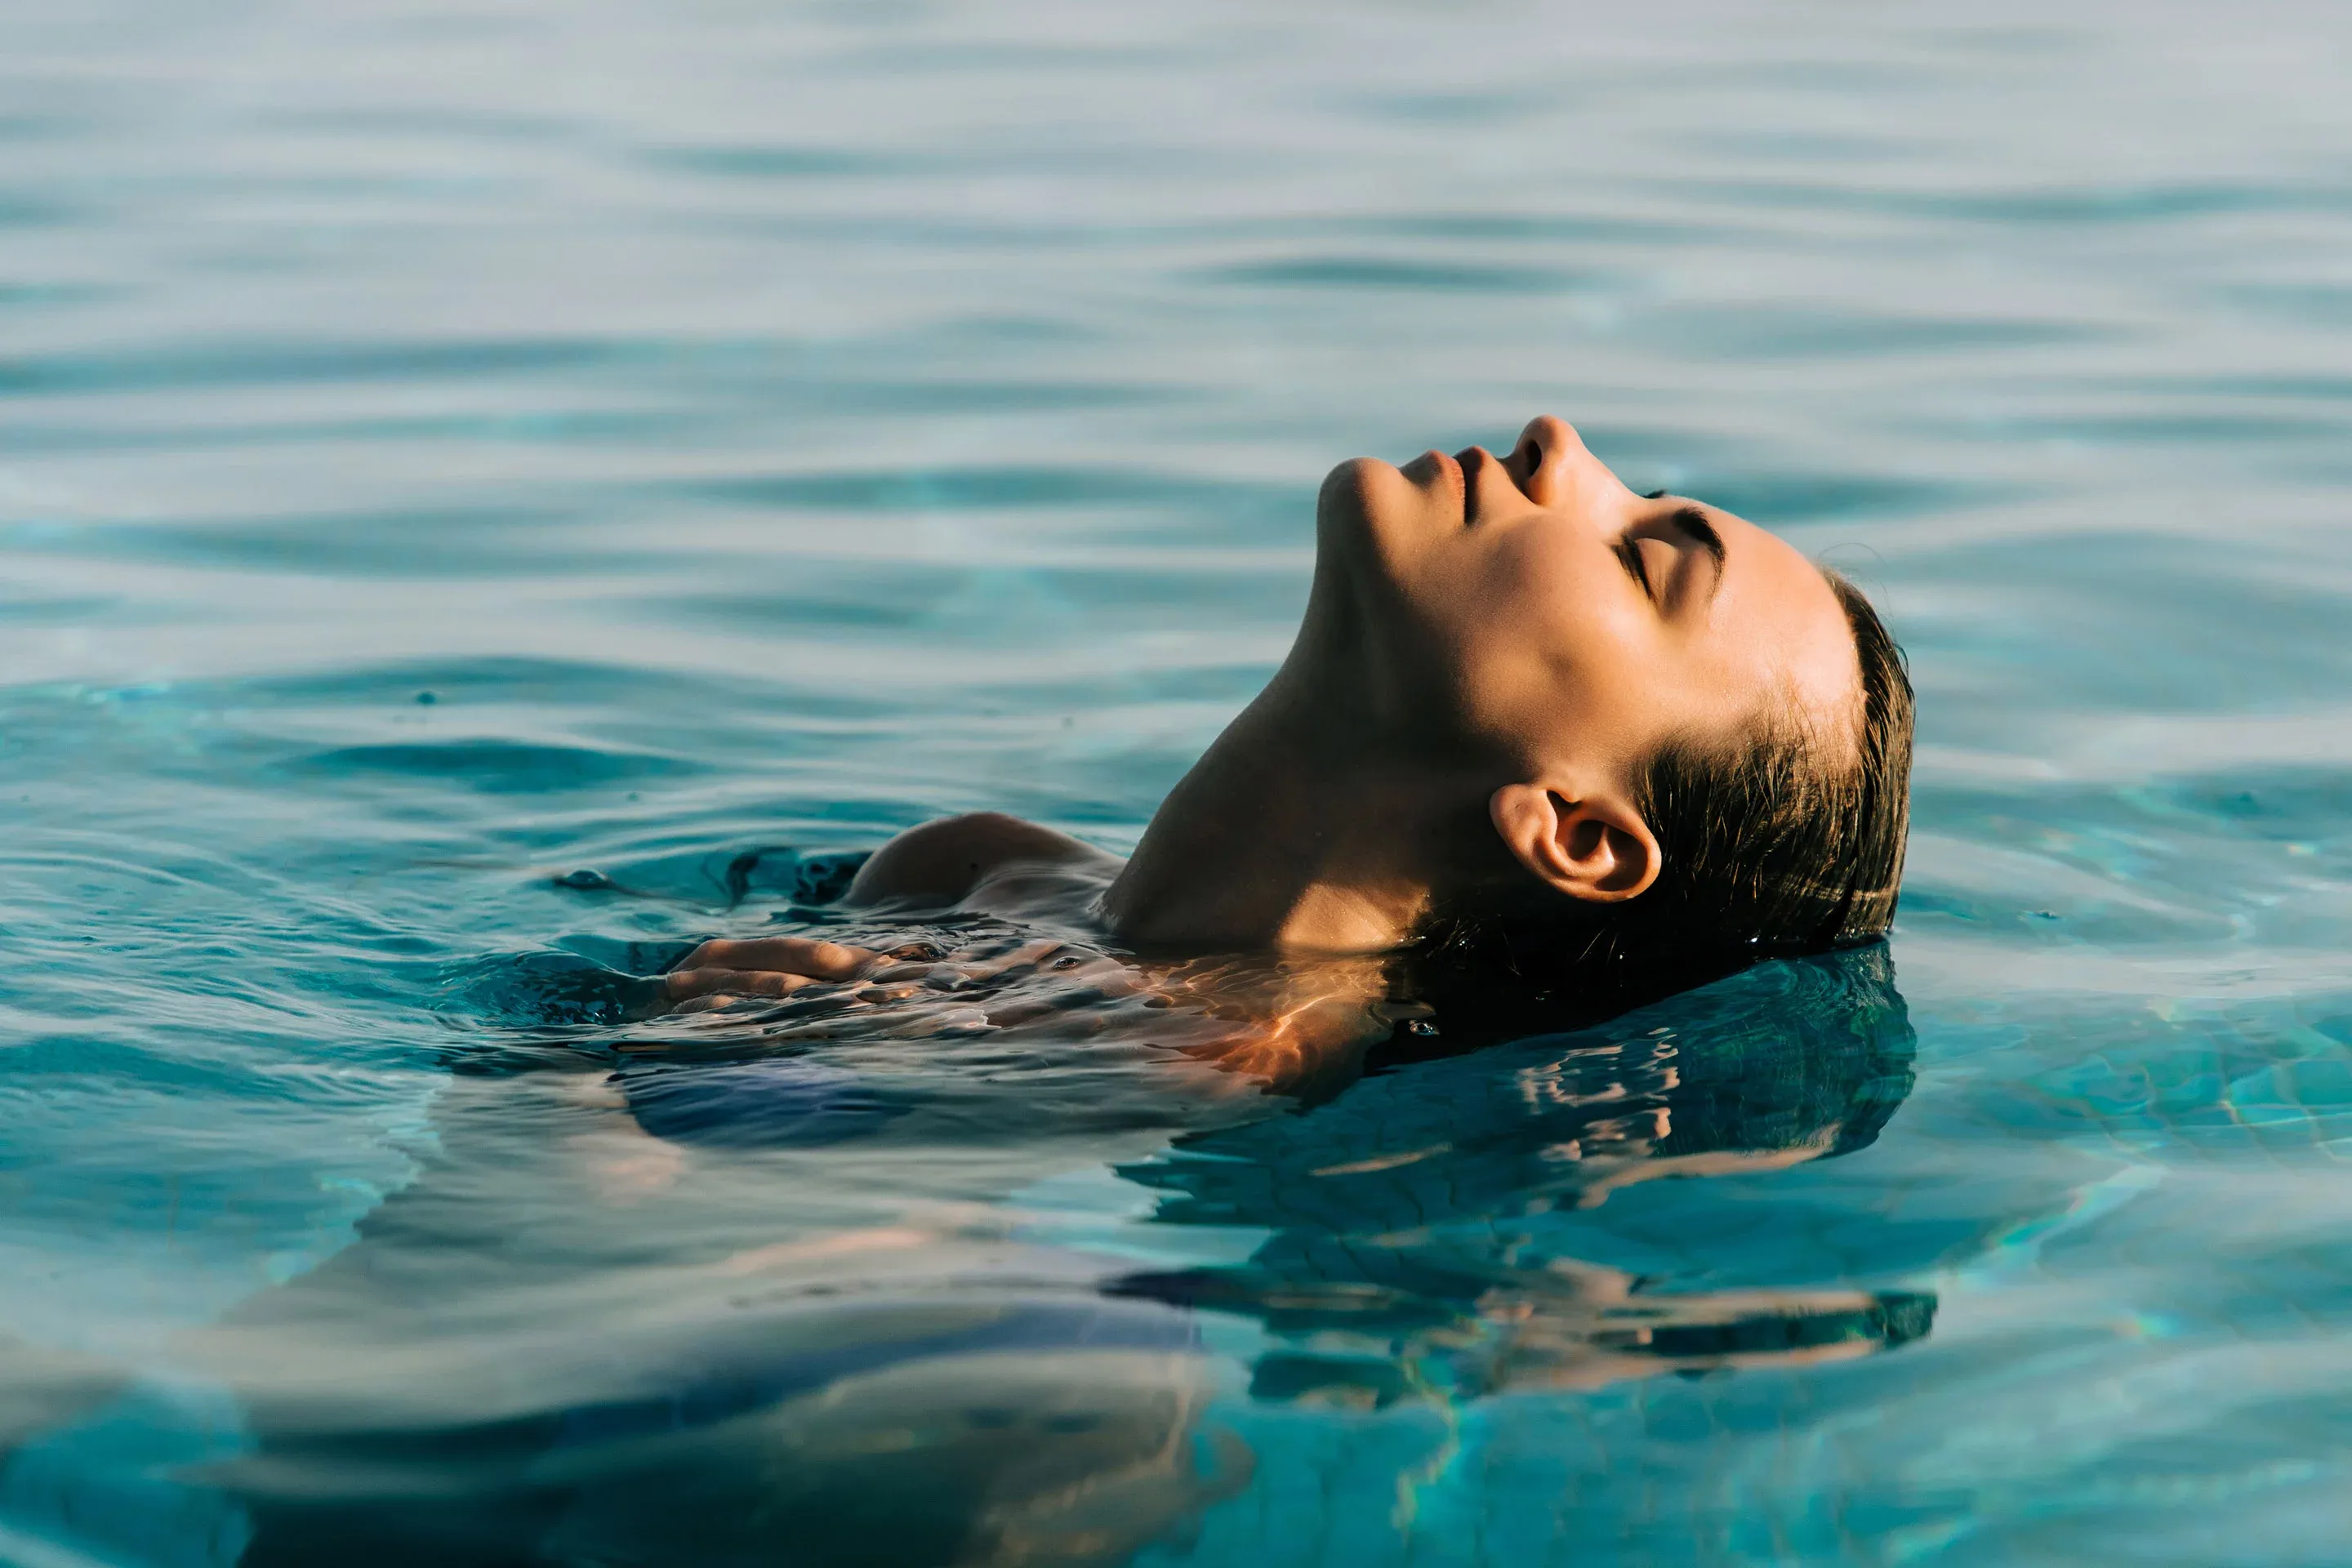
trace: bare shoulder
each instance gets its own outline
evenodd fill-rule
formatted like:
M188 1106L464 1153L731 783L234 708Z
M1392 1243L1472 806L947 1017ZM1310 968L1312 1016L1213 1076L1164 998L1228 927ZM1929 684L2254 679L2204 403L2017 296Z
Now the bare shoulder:
M961 903L991 880L1013 868L1068 872L1086 881L1108 880L1122 864L1115 856L1055 830L1003 813L981 812L938 819L901 833L877 850L859 871L845 897L850 903L908 901L944 905Z

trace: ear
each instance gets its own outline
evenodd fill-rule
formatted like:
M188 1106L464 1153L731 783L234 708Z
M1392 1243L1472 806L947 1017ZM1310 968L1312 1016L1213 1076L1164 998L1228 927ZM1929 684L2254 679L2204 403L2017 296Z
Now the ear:
M1593 902L1618 902L1639 896L1653 885L1662 867L1662 855L1654 833L1630 803L1609 792L1580 792L1578 800L1537 784L1511 784L1497 789L1490 798L1490 819L1514 857L1541 881L1568 896Z

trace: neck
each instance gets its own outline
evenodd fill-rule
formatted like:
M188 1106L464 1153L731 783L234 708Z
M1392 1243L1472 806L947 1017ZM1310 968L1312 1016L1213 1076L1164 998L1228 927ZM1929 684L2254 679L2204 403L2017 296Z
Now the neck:
M1460 790L1426 765L1368 738L1379 732L1367 716L1325 698L1286 666L1171 791L1104 900L1104 912L1119 936L1147 945L1204 948L1269 947L1295 952L1365 952L1400 946L1429 906L1459 829L1447 820Z

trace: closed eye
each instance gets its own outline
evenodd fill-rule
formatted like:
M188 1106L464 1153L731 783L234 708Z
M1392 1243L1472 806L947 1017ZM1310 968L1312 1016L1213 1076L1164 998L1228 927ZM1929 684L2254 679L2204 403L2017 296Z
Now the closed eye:
M1615 546L1616 552L1628 574L1644 595L1654 602L1656 595L1636 540L1628 535L1620 538Z
M1661 521L1682 534L1711 561L1715 569L1708 581L1707 593L1711 596L1720 586L1727 563L1727 551L1721 535L1700 507L1685 504L1663 520L1654 519L1640 527L1646 531ZM1666 583L1654 583L1639 544L1653 534L1629 532L1619 539L1615 548L1629 574L1663 613L1671 609L1658 590L1672 587L1677 600L1683 596L1681 585L1687 580L1688 573L1678 574Z

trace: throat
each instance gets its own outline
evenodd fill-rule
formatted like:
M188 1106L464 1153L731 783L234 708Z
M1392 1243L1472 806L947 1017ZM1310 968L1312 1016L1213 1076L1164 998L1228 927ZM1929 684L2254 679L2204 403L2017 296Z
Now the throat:
M1142 946L1201 949L1266 949L1299 952L1368 952L1402 944L1432 902L1431 849L1438 790L1417 769L1320 728L1276 683L1240 715L1162 803L1129 864L1106 893L1102 910L1116 935Z

